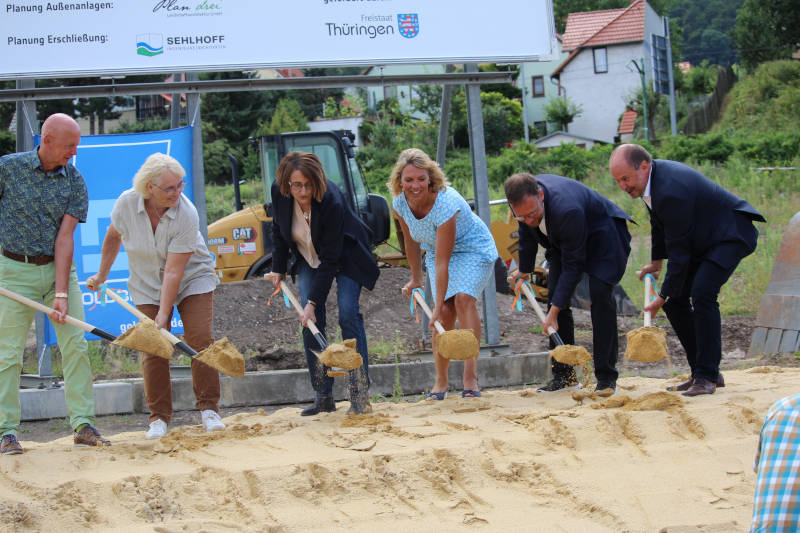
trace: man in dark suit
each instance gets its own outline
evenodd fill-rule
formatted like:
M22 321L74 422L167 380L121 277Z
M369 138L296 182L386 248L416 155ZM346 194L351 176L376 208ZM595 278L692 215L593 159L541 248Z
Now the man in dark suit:
M552 327L557 330L565 343L574 345L574 322L569 304L577 284L584 273L588 273L591 302L594 368L597 381L596 391L607 390L611 395L616 388L618 349L616 310L613 289L624 273L630 249L630 235L627 228L628 215L614 204L583 184L569 178L546 174L534 176L527 173L518 173L508 178L505 183L505 193L514 217L519 223L519 269L511 274L515 279L528 279L534 268L538 245L543 246L549 267L548 282L549 309L543 327L545 333ZM548 392L577 387L574 367L552 360L553 379L538 391Z
M628 144L617 147L610 157L610 171L617 184L633 198L641 197L649 209L651 221L652 261L641 269L640 278L649 272L658 277L664 259L668 260L666 275L659 294L645 309L653 316L662 306L685 351L692 373L688 380L667 389L681 391L687 396L713 393L717 387L725 386L719 370L721 355L721 322L718 301L719 291L741 260L755 250L758 233L752 221L766 221L750 204L727 191L697 171L681 163L665 160L654 160L644 147Z

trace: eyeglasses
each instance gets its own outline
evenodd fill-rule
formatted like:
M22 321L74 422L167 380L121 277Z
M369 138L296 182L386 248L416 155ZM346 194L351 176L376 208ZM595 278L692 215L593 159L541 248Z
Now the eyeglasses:
M540 210L538 206L534 210L527 214L521 216L517 215L513 208L509 203L509 208L514 219L519 222L524 222L528 219L530 219L537 215Z
M299 191L305 189L312 191L313 189L313 184L310 182L303 183L299 182L290 182L290 186L292 190L297 191Z
M153 182L150 183L167 194L172 194L184 190L187 184L184 180L177 186L173 186L164 188Z

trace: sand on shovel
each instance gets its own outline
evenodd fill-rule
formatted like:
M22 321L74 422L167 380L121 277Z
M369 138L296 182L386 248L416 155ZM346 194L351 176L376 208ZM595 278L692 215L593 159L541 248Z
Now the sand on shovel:
M478 356L480 348L479 343L472 330L468 329L447 330L437 336L437 343L438 353L445 358L453 360L464 360L473 358Z
M160 333L154 321L148 318L142 318L139 323L128 329L113 342L113 344L153 354L168 359L172 356L174 349L173 345Z
M231 377L242 377L245 372L245 364L243 356L233 344L228 341L227 337L223 337L198 353L194 358L210 366Z
M569 345L558 345L551 351L550 356L559 362L570 365L585 365L591 358L591 356L587 350L581 346Z
M585 376L584 382L582 385L584 388L588 384L590 376L589 371L589 362L592 358L590 353L583 346L567 345L557 345L550 353L550 357L561 363L576 366L581 366Z
M353 370L363 365L363 360L360 354L355 350L356 344L356 339L346 339L341 344L332 342L323 352L318 355L319 359L328 367L341 368L347 370Z
M660 328L653 326L645 326L628 331L626 335L627 341L627 347L625 353L626 357L634 361L643 362L652 362L660 360L667 357L666 332Z

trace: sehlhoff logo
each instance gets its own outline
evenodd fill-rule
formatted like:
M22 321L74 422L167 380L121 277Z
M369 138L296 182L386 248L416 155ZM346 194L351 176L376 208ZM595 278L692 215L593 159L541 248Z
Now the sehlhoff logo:
M413 38L419 34L419 19L418 14L415 13L411 14L397 14L399 34L406 38Z
M159 33L146 33L137 35L136 39L137 43L137 54L152 57L164 53L163 42L163 35Z

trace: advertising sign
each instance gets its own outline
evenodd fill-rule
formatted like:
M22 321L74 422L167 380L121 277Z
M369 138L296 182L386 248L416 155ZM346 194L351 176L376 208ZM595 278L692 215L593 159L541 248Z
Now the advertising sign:
M78 225L75 235L75 249L73 257L80 286L83 292L83 302L86 322L118 336L139 320L111 299L104 307L98 301L98 294L85 288L86 279L97 272L100 263L102 242L111 220L111 212L116 200L123 191L131 188L133 177L149 155L158 152L170 155L180 162L187 174L185 178L187 185L182 194L193 200L192 126L177 129L143 133L83 136L72 162L84 176L89 196L89 208L86 222ZM127 255L123 246L111 269L107 283L109 287L121 290L120 295L128 301L127 282L129 276ZM45 330L45 343L50 346L57 343L54 329L47 318L47 326ZM183 326L176 309L171 326L172 333L183 333ZM86 339L98 339L93 335L87 333ZM37 135L33 141L37 146L40 140Z
M498 0L491 2L452 0L195 0L73 1L8 0L0 11L1 78L46 77L197 70L243 70L274 67L443 62L515 62L549 58L557 54L551 0Z

